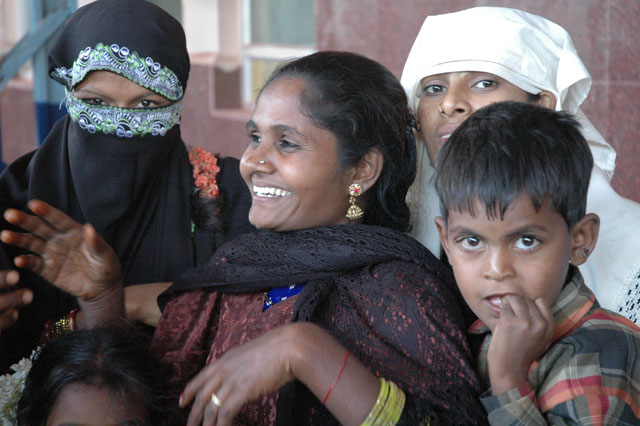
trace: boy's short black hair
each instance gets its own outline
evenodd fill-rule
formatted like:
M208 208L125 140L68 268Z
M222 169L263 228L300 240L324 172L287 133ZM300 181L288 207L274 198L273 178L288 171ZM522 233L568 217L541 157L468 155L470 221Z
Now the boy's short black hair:
M439 154L436 165L435 186L440 199L441 209L446 223L449 211L465 211L474 215L473 203L477 200L484 204L489 218L502 218L508 206L519 193L525 192L531 199L537 212L547 199L549 206L563 216L570 229L585 215L587 192L593 163L593 159L587 143L580 131L580 125L570 114L554 111L531 103L511 102L500 102L479 109L455 130Z

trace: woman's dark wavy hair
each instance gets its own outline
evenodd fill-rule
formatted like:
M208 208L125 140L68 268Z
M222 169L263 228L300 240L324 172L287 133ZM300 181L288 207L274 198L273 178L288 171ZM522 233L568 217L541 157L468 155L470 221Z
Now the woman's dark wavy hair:
M343 168L355 165L373 148L377 148L384 156L384 165L380 176L374 186L368 190L363 223L382 226L401 231L409 230L409 209L405 200L406 194L415 177L416 169L416 148L412 125L416 122L409 110L404 90L394 75L378 62L353 53L346 52L322 51L284 64L275 70L264 85L262 90L275 80L286 78L301 79L306 85L300 100L303 111L318 127L328 130L337 138Z
M62 390L69 385L76 384L96 386L107 389L126 404L145 404L149 419L136 419L136 425L158 425L162 424L168 402L163 400L162 384L159 364L149 354L148 348L149 338L131 326L121 324L102 328L98 328L70 333L51 341L40 350L27 377L23 394L18 404L17 417L19 426L44 426L50 413ZM136 411L130 406L125 406L132 414Z
M510 203L521 193L528 194L537 212L547 200L550 207L561 214L570 229L585 215L588 186L593 165L593 159L587 143L580 131L580 125L570 114L556 111L532 104L511 101L496 103L477 110L455 130L439 154L436 165L435 186L440 199L441 209L446 221L449 211L468 212L473 216L475 199L484 204L489 218L502 218Z

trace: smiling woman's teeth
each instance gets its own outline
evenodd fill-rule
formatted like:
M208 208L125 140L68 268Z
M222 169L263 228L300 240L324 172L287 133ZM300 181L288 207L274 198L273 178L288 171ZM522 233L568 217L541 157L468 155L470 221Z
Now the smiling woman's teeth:
M269 187L259 187L254 185L253 190L256 195L263 197L280 197L289 195L291 192L279 188Z

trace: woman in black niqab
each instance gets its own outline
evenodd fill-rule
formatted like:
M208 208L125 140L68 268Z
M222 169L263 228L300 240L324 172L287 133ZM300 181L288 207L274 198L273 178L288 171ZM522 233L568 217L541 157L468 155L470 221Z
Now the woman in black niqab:
M180 116L190 65L184 34L180 23L160 8L143 0L99 0L79 9L64 24L49 53L49 75L65 86L68 114L56 123L41 147L11 164L0 178L0 207L25 210L28 200L40 199L67 213L79 223L89 222L114 249L121 263L124 284L171 281L187 268L204 262L225 239L250 229L247 218L250 196L239 175L237 159L218 159L220 171L217 175L220 199L206 200L198 198L188 154L180 134ZM92 104L74 96L74 89L94 70L114 72L169 100L169 106L157 108L122 108ZM23 270L21 283L33 288L35 296L32 305L20 311L20 318L10 331L22 341L34 339L44 321L68 313L74 306L74 299ZM193 218L199 206L208 204L220 219L213 230ZM13 249L3 245L5 262L15 256ZM11 264L3 264L2 269L13 268Z

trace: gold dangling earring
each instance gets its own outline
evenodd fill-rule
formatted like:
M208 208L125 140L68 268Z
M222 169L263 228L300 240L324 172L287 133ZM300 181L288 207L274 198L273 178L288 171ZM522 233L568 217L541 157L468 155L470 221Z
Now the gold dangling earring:
M349 201L350 205L347 211L346 216L350 221L355 221L361 218L364 214L362 209L356 205L356 197L360 196L362 192L362 186L358 183L354 183L349 186L348 191L350 196Z

